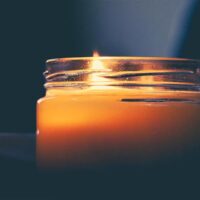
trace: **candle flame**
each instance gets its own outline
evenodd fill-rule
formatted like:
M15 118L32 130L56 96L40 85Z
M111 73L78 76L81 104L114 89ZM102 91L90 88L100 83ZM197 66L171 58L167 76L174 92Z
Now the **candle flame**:
M100 56L98 52L99 51L93 51L93 57L99 57Z

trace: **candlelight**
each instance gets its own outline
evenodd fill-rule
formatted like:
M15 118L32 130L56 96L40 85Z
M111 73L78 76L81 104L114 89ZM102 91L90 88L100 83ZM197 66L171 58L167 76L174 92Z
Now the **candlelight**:
M96 51L93 51L93 57L99 57L99 55L98 51L94 50Z
M182 152L191 147L193 141L199 140L200 125L199 120L200 107L199 102L200 95L198 91L199 86L196 82L196 74L199 63L194 62L186 60L170 60L173 64L168 64L169 59L167 60L156 58L155 62L150 58L105 58L101 58L97 52L94 52L94 56L90 58L74 59L72 63L75 69L69 67L71 59L57 60L58 64L52 59L47 63L48 71L53 78L55 74L55 81L49 80L46 76L48 83L46 96L38 101L37 110L37 153L38 165L41 167L73 167L92 166L116 163L128 165L169 155L175 152ZM156 80L163 80L160 89L155 89L154 84L161 84ZM143 73L146 69L155 73L143 75ZM192 62L193 69L189 67ZM141 82L141 87L136 85ZM113 83L112 88L108 84ZM155 79L155 75L160 78ZM140 75L135 76L136 72ZM117 83L115 86L113 80ZM65 73L63 77L63 70ZM191 127L193 128L192 134Z
M154 79L155 77L151 75L144 75L146 76L141 76L140 79L141 83L145 83L146 85L150 85L155 83ZM145 90L149 92L156 90L156 89L157 88L153 87L147 86L149 87L145 87Z
M89 81L90 81L96 84L97 85L99 84L97 83L103 83L105 80L105 78L100 76L102 75L106 72L110 71L103 63L99 58L100 58L99 52L95 51L93 53L93 59L91 61L90 65L90 69L92 72L90 76ZM100 89L104 88L105 89L106 87L101 85L101 86L92 86L91 89L95 89L99 88Z

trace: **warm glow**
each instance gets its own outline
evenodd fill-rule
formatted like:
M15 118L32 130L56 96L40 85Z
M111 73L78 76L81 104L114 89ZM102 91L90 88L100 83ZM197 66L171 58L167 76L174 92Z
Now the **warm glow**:
M93 54L93 59L91 61L90 66L90 70L92 70L89 81L90 81L96 84L94 85L96 86L91 86L91 89L104 89L104 90L108 89L108 87L101 84L106 81L106 80L107 79L102 76L105 72L111 71L105 66L105 61L104 63L100 58L101 58L98 52L96 51L94 51ZM143 84L148 84L146 85L154 84L154 77L152 76L147 76L145 75L140 77L140 82ZM149 92L153 91L156 89L153 87L146 87L145 90ZM102 86L97 86L95 85L100 85L99 84ZM107 66L109 64L107 63L106 63Z
M123 166L128 166L127 170L138 166L141 162L142 168L146 162L149 166L155 161L156 164L161 159L165 158L174 161L174 154L178 156L177 159L182 158L184 152L188 153L193 152L193 147L196 147L196 141L200 141L200 120L199 116L200 110L199 100L200 92L188 91L176 91L164 88L157 89L153 86L147 87L157 82L156 77L151 72L158 71L152 67L153 62L142 64L134 68L127 58L128 63L120 60L113 61L113 59L98 56L98 52L94 52L93 58L86 58L80 68L80 72L84 71L83 78L79 81L90 85L87 87L79 87L75 78L74 84L58 87L49 88L46 96L38 101L37 108L37 159L38 165L42 168L67 168L66 172L71 172L67 169L79 169L80 166L86 169L101 169L107 166L111 169L115 166L119 169ZM135 87L131 87L131 83L146 84L147 86L139 88ZM116 74L128 74L130 71L130 78L125 76L113 76ZM165 71L170 72L170 69L163 67L159 72ZM132 77L132 72L138 76Z
M102 60L101 62L98 58L100 57L98 52L96 51L93 52L93 56L94 60L93 58L91 65L91 69L97 71L104 71L106 69L102 62Z
M113 89L109 94L99 95L83 89L84 93L77 95L77 93L71 95L67 92L63 95L54 96L54 98L44 98L38 103L37 120L37 127L38 131L37 138L37 153L38 165L43 168L76 167L89 166L104 166L107 162L115 165L118 161L119 166L126 166L126 164L136 164L141 161L150 160L156 161L159 157L172 155L190 147L190 142L195 141L199 141L200 125L199 121L200 105L191 103L167 102L163 103L133 102L124 102L119 100L126 98L136 99L140 97L141 99L156 98L155 94L150 95L137 93L125 90L124 93L119 89L117 95L112 95ZM160 98L176 98L173 92L166 95L160 94ZM191 135L191 126L193 132Z
M96 51L93 52L93 57L99 57L100 56L98 52Z
M105 78L103 77L101 77L101 73L103 73L108 70L104 65L102 61L98 58L100 57L98 52L96 51L94 51L93 54L93 58L90 65L90 68L93 72L90 77L90 81L93 82L95 82L97 85L100 81L101 82L105 81ZM106 87L105 86L101 86L101 88L102 90L102 87ZM96 87L97 86L93 86L92 88ZM99 86L98 87L99 89Z
M152 85L150 84L155 84L155 80L154 79L155 77L151 75L150 76L146 75L142 76L140 78L141 83L143 84ZM148 92L155 91L156 88L154 87L147 87L144 89Z
M143 84L147 84L148 85L156 83L154 81L154 77L152 76L141 76L140 82L141 80ZM146 87L145 89L148 91L154 91L155 89L155 87Z

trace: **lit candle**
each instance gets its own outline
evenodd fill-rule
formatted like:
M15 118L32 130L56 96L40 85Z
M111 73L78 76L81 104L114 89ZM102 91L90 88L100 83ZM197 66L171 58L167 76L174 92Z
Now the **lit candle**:
M47 90L46 96L38 101L37 110L37 155L38 165L45 168L64 167L88 167L117 164L131 165L133 163L144 162L150 159L156 159L177 152L183 152L194 143L199 140L200 126L200 120L199 116L200 110L199 100L200 100L199 84L194 77L199 75L197 73L198 66L197 61L182 59L152 58L124 58L100 57L96 56L92 58L71 58L51 60L47 62L47 70L46 74L47 82L46 86ZM190 64L194 67L189 68Z

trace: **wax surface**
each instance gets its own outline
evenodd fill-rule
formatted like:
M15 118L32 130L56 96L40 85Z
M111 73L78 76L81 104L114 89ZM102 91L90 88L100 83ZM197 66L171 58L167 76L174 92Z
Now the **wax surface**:
M61 91L58 95L52 94L38 101L37 112L37 158L39 167L74 167L107 165L119 163L128 165L133 163L144 162L173 154L182 154L200 142L200 104L185 100L200 98L194 93L184 93L178 96L175 93L169 93L145 94L139 93L134 95L130 92L113 93L109 91L103 95L102 93L85 91L81 93ZM142 101L142 99L151 99L148 102ZM160 102L154 100L159 99L165 99ZM178 97L180 100L173 100Z

